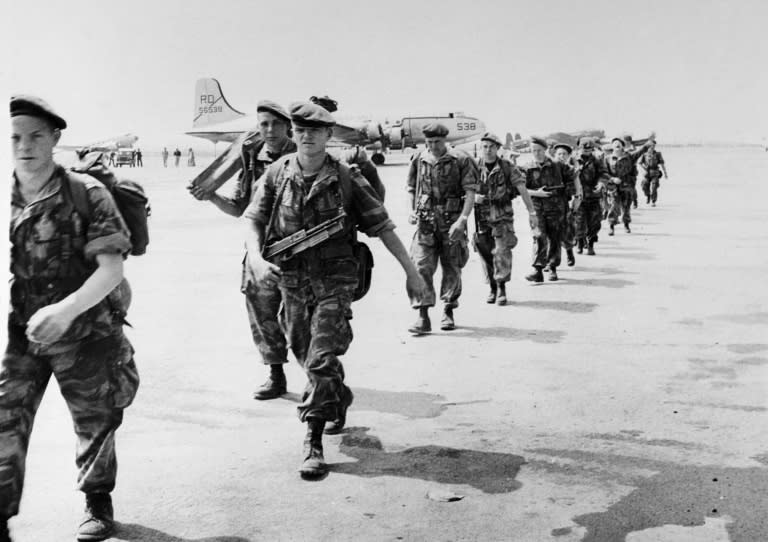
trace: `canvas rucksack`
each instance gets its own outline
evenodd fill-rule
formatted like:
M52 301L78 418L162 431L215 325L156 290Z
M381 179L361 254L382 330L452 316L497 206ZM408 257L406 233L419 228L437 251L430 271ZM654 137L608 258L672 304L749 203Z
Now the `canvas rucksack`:
M134 181L119 178L107 167L100 160L102 153L94 152L85 156L77 166L70 168L74 172L88 175L100 181L111 193L120 212L129 230L132 247L130 254L136 256L143 255L149 242L148 221L151 210L148 199L142 185ZM87 217L90 213L85 184L78 182L69 182L70 190L75 208L80 214Z

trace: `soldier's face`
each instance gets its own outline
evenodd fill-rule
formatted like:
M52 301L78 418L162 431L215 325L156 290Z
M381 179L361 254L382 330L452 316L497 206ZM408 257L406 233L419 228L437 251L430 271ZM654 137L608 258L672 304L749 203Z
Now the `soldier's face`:
M284 120L269 112L264 111L257 114L259 130L267 146L271 150L277 150L288 138L289 124Z
M482 151L484 162L491 163L496 161L498 156L498 147L495 143L488 141L482 141L481 149Z
M545 161L546 156L546 148L542 146L534 143L531 147L534 160L540 163Z
M294 134L293 138L297 146L299 153L305 156L312 156L325 152L326 145L332 134L332 129L328 127L310 127L295 125L294 123L293 130Z
M16 171L29 174L33 174L44 170L51 165L53 158L53 150L60 138L60 130L52 128L45 120L35 117L20 115L12 118L11 136L13 157Z
M444 137L432 137L428 138L425 138L425 143L428 150L433 156L439 157L445 154L447 147L446 142Z
M612 142L612 148L614 153L617 154L622 154L624 150L624 145L618 141L617 142L616 140Z
M568 152L564 149L560 147L556 149L554 156L557 162L566 163L568 162L569 156Z

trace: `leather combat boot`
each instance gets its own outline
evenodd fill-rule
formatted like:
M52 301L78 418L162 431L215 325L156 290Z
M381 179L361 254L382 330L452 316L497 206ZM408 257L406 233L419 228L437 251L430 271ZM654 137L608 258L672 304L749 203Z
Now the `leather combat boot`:
M554 268L551 268L549 276L549 281L558 281L559 279L556 270L556 268L552 267Z
M408 331L416 335L426 334L431 332L431 323L428 314L428 307L421 307L419 310L419 316L414 324L411 325L408 329Z
M588 244L587 250L587 254L590 255L595 255L594 245L594 241L592 241L590 240Z
M85 514L77 532L77 541L100 541L110 537L114 531L113 508L110 494L106 493L88 493L86 496Z
M498 295L496 300L497 306L502 306L506 305L507 301L506 293L505 288L505 283L499 282L497 287Z
M540 283L544 281L542 270L539 268L534 268L534 271L526 276L525 279L529 281L534 282Z
M490 283L490 291L487 297L486 301L488 304L492 304L496 302L497 296L497 287L495 282L491 278Z
M312 479L321 477L329 471L323 455L322 436L326 421L315 418L307 418L307 433L304 442L304 460L299 470L302 477Z
M267 400L277 398L286 393L287 389L287 384L285 374L283 370L282 364L270 364L270 375L264 384L254 392L253 397L257 400Z
M608 235L610 236L614 236L615 232L614 229L614 225L612 224L610 224L610 230Z
M346 416L347 410L352 403L354 398L352 391L349 387L343 385L343 389L342 393L341 402L339 406L338 417L333 421L329 423L325 426L324 433L333 435L341 433L346 423Z
M626 233L631 233L631 229L630 228L629 223L625 223L624 225Z
M574 266L575 264L575 258L574 253L572 248L568 248L567 250L566 248L567 260L567 265L570 266Z
M445 305L443 315L441 321L441 330L455 330L455 325L453 315L453 308Z
M577 253L582 255L584 247L585 243L584 244L584 239L579 239L577 242Z
M0 542L11 542L10 534L8 527L8 522L7 518L0 518Z

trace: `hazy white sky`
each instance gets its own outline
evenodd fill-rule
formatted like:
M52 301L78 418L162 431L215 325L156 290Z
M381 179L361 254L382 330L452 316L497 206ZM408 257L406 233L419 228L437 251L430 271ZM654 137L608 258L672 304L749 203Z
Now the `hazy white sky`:
M241 110L252 113L259 98L272 98L284 103L324 93L338 100L345 114L395 118L410 113L445 113L458 110L482 118L492 131L528 134L593 127L613 133L626 130L638 135L655 128L662 141L743 140L758 142L768 135L768 3L759 0L610 2L599 0L530 2L490 1L421 1L355 2L346 0L262 2L241 0L136 0L120 2L69 0L6 3L10 24L9 63L1 72L14 91L32 93L48 99L71 124L62 143L76 143L130 131L140 136L143 146L186 144L178 135L191 127L194 80L204 75L219 78L228 101Z

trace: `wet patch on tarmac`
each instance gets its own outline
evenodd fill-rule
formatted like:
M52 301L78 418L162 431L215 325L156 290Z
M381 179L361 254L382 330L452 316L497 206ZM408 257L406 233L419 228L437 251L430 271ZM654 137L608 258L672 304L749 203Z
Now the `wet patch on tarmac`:
M363 427L349 427L341 438L340 451L345 455L357 459L357 462L333 464L329 466L333 472L365 477L396 476L418 479L445 484L459 484L468 485L489 494L509 493L518 489L523 485L515 479L521 467L525 462L524 458L517 455L461 449L432 445L414 447L395 452L386 452L378 437L368 434L369 428Z
M635 282L622 279L612 279L608 278L602 279L599 278L595 279L574 279L569 277L565 277L553 284L573 285L580 286L594 286L608 288L623 288L629 286L635 285Z
M768 465L768 452L767 452L753 456L749 458L752 459L758 462L763 464Z
M733 362L738 365L747 366L759 366L768 364L768 358L762 357L752 356L754 357L749 357L740 359Z
M445 397L440 395L421 392L396 392L354 387L353 390L355 398L351 410L366 410L387 413L398 414L410 418L434 418L439 416L446 410L449 405L444 403Z
M217 536L201 538L188 538L175 536L152 528L137 524L125 524L116 522L116 533L108 540L131 542L251 542L251 539L235 536Z
M734 314L717 315L711 317L714 319L728 321L733 323L751 325L768 324L768 312L754 312L745 314L742 313Z
M724 363L717 359L692 357L687 359L693 367L691 370L678 374L673 378L699 381L716 379L735 380L739 377L735 366L728 362Z
M510 340L530 340L537 343L551 344L562 342L566 332L554 330L523 329L519 329L508 327L486 327L460 326L450 333L452 337L474 338L478 339L487 338Z
M557 528L552 530L551 532L551 536L557 537L558 536L564 536L572 533L572 528L568 527L564 527L566 528Z
M686 319L677 320L675 323L682 325L699 327L704 325L704 322L702 320L693 318L684 318Z
M671 401L665 401L666 404L678 404L694 406L703 407L749 412L768 412L768 407L760 406L746 405L724 404L715 403L697 402Z
M727 345L727 349L731 352L739 354L750 354L763 351L768 350L768 344L753 343L755 344L731 344Z
M657 473L650 476L634 476L630 484L636 488L603 511L576 516L573 521L587 530L582 542L605 542L624 541L630 533L667 525L677 525L685 527L704 526L706 518L729 516L732 520L726 528L732 542L754 542L758 540L768 540L768 498L768 469L760 467L748 468L735 468L712 466L695 466L650 460L634 457L569 450L545 449L532 449L528 452L573 460L580 465L601 465L606 469L619 467L650 470ZM569 472L576 474L572 465Z
M618 434L597 433L585 434L585 438L600 440L628 442L649 446L656 446L677 448L689 450L702 450L704 447L697 443L680 441L672 439L641 439L638 434L622 432Z
M565 311L563 312L576 313L591 313L599 305L595 303L579 302L557 301L527 301L513 302L507 304L516 307L527 307L539 309Z

